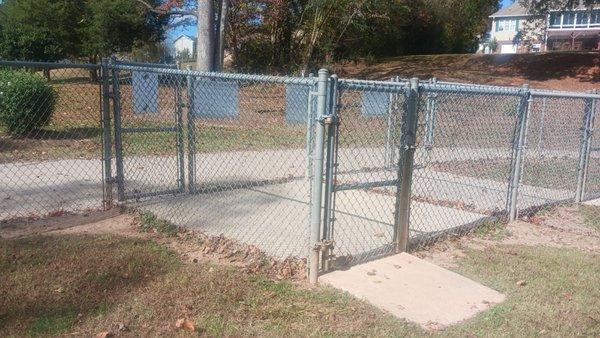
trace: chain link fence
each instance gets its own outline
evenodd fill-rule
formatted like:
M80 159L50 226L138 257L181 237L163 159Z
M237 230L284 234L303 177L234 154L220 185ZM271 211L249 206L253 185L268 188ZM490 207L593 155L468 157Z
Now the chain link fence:
M100 122L101 84L98 79L100 67L95 65L49 64L34 63L0 62L0 114L3 122L0 128L0 220L19 218L36 218L48 215L57 215L67 212L78 212L103 208L102 126ZM16 130L11 130L10 123L18 125Z
M194 72L167 65L139 64L106 59L102 65L85 65L0 62L0 88L12 88L9 79L25 72L53 90L43 97L0 92L0 114L15 111L29 112L21 121L46 119L17 134L2 126L0 132L0 218L4 223L16 218L33 218L109 208L118 203L152 213L164 220L214 236L223 236L254 247L278 259L293 257L309 260L310 281L316 280L317 272L369 260L394 252L418 249L450 234L465 233L482 224L509 220L552 204L600 198L600 138L593 134L600 96L590 93L539 91L525 87L501 87L395 78L390 81L339 79L322 70L317 77L288 77Z

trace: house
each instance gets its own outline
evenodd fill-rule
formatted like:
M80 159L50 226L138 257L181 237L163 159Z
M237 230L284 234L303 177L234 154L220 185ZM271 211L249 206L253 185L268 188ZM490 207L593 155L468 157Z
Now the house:
M495 41L495 52L500 54L534 52L558 50L600 50L600 7L596 6L592 9L580 5L570 10L552 11L547 15L533 15L517 1L511 5L502 9L490 16L492 20L491 41Z
M192 37L188 35L181 35L173 41L173 46L175 54L175 57L187 56L189 58L193 58L196 52L196 38Z

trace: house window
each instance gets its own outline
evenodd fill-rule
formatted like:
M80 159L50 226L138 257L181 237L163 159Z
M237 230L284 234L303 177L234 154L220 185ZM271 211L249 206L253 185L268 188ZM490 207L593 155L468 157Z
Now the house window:
M600 25L600 10L593 10L590 16L590 25Z
M589 13L587 12L581 12L577 13L576 23L577 27L587 27L589 20Z
M566 13L563 15L563 19L562 26L574 26L575 22L576 13L572 12L568 12L570 13Z
M560 13L551 13L550 16L550 27L553 28L560 28L561 24L561 20L562 16Z
M500 32L503 31L509 32L513 32L517 31L518 27L518 20L500 20L497 22L497 26L496 31Z

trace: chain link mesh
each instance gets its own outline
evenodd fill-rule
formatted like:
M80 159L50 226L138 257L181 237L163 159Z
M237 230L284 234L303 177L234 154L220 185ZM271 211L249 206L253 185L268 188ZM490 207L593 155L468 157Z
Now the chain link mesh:
M340 121L337 155L337 174L335 180L335 205L334 224L335 252L339 265L366 260L392 252L393 248L395 195L395 182L397 175L398 145L400 141L407 83L397 83L394 87L384 83L352 82L341 81L338 97L338 113Z
M527 132L521 183L519 189L519 208L523 213L534 212L545 205L565 201L573 201L577 188L579 160L583 133L585 111L589 109L588 100L577 98L562 98L538 96L532 96L527 121L528 128Z
M427 89L422 92L418 111L421 127L418 132L415 170L413 175L411 217L411 228L412 246L417 247L429 244L440 236L469 230L486 222L492 222L505 217L516 122L521 98L517 95L488 92L472 92L465 86L452 86L433 91ZM433 116L434 122L430 128L428 125L428 116Z
M469 231L480 224L507 220L514 196L521 214L552 203L577 201L580 191L584 200L600 197L600 137L593 131L600 104L580 93L530 92L525 88L496 87L437 82L419 82L415 99L408 80L380 81L340 80L327 88L338 123L328 127L335 131L324 138L334 143L315 145L316 123L326 123L317 115L317 79L233 74L215 74L176 70L167 66L112 63L108 66L66 66L31 64L23 72L39 77L51 77L44 82L54 90L56 97L19 96L20 109L41 108L41 116L28 116L25 121L43 120L44 109L52 109L50 120L15 136L5 127L0 128L0 220L96 210L110 205L114 189L114 202L151 212L160 218L214 236L222 236L256 247L275 258L305 257L316 243L309 243L309 222L313 173L312 158L315 147L326 146L324 182L322 237L333 241L333 255L337 266L366 261L395 251L400 230L399 216L403 163L413 147L407 143L412 102L416 102L417 127L410 189L409 232L410 249L420 248L448 234ZM20 69L25 64L1 62L3 69Z
M103 204L102 173L102 131L100 111L100 96L99 67L53 69L37 67L24 67L19 64L10 65L4 64L0 68L0 88L1 114L15 114L26 127L24 133L12 136L4 124L0 129L0 220L4 221L16 218L36 218L48 215L57 215L67 212L78 212L102 208ZM52 88L54 98L24 83L24 76L32 77ZM44 124L46 114L50 114L49 120ZM61 67L56 64L48 64L52 68Z
M308 250L308 224L310 189L309 163L310 155L311 126L307 127L309 110L313 110L312 93L315 81L307 78L299 83L284 83L285 79L259 80L243 77L220 78L210 75L177 71L168 73L145 70L146 79L137 84L140 88L136 91L131 88L130 75L124 76L131 67L115 67L124 79L120 89L123 143L123 196L127 203L138 202L139 207L175 224L198 230L213 236L223 235L243 243L256 246L272 256L283 259L289 256L305 257ZM136 112L136 101L147 102L150 111Z

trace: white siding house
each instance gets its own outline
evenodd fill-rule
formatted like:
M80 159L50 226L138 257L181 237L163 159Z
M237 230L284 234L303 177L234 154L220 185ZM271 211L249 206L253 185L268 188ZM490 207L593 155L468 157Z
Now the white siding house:
M185 54L184 50L187 50L189 56L193 58L195 54L196 50L195 51L196 45L196 39L190 36L186 35L181 35L174 40L173 44L175 53L175 57L179 56L183 53Z
M533 15L517 1L511 5L502 9L490 16L492 20L492 29L490 33L490 40L495 40L497 44L495 52L504 54L509 53L520 53L559 50L600 50L600 5L595 5L590 8L582 5L577 5L572 8L566 9L552 10L547 16L541 15Z

